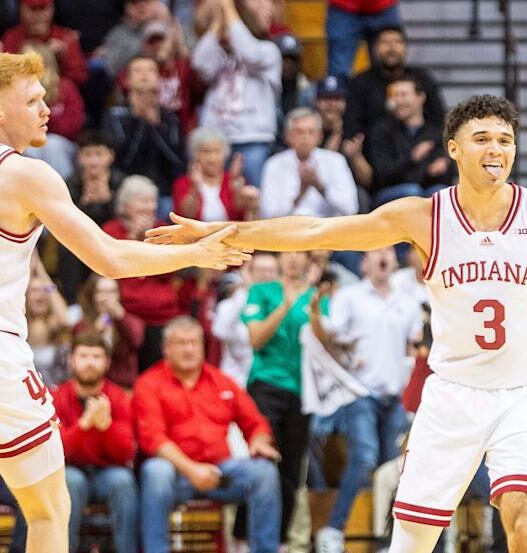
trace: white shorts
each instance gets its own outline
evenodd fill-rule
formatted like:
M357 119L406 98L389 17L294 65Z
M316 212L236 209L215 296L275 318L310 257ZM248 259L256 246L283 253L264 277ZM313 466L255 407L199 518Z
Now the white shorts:
M421 403L412 426L393 512L395 518L423 524L446 527L485 455L491 483L491 504L503 493L511 491L527 492L527 387L495 390L477 389L445 381L432 374L426 381Z
M32 365L32 355L28 345L23 339L0 332L0 474L9 486L15 488L25 487L33 484L60 468L59 459L64 463L64 457L57 424L57 419L51 395L37 372Z

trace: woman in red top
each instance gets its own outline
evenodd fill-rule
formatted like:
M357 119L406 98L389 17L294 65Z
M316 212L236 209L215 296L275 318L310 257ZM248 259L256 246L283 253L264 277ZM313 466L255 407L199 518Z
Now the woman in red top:
M174 211L182 216L206 221L251 220L257 217L259 193L257 188L246 184L242 175L243 161L240 155L235 155L228 171L225 170L225 163L230 154L230 145L222 133L215 129L200 127L190 133L188 141L190 168L188 174L174 181L172 191Z

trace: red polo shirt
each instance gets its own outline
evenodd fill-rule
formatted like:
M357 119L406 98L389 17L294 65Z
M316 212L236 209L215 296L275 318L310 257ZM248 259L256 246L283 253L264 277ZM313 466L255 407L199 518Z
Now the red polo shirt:
M109 398L111 406L112 424L105 432L92 428L83 431L78 424L83 412L83 406L74 389L73 380L69 380L60 386L53 392L55 408L61 422L60 428L67 463L80 466L85 465L107 466L114 465L125 465L132 460L135 453L135 447L130 402L124 390L106 379L101 392Z
M152 366L137 379L133 401L133 406L137 429L139 447L148 455L155 455L160 446L169 441L173 442L191 459L198 462L219 463L231 457L227 441L228 428L231 422L236 422L249 443L254 436L263 433L271 435L271 430L267 421L259 412L252 398L233 381L214 366L204 363L199 379L192 389L184 388L166 361L162 360Z

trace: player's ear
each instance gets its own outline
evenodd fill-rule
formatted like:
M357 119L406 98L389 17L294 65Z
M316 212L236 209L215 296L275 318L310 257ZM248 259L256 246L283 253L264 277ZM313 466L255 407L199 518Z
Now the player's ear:
M456 141L452 139L450 139L447 145L448 153L451 159L456 160L458 155L458 145Z

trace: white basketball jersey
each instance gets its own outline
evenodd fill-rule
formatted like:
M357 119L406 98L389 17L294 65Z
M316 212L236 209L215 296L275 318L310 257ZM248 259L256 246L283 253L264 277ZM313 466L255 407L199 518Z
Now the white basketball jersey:
M27 324L25 314L25 297L30 275L30 261L32 252L42 231L42 225L38 225L26 234L14 234L2 228L2 221L0 221L0 331L27 339ZM1 163L12 154L17 154L12 148L0 144L0 171L2 170Z
M446 380L478 388L510 388L527 385L527 192L515 184L513 188L513 197L510 209L499 230L488 232L475 230L462 210L457 197L457 186L442 190L433 196L432 246L424 277L428 287L432 312L432 330L434 340L429 360L432 371Z

